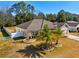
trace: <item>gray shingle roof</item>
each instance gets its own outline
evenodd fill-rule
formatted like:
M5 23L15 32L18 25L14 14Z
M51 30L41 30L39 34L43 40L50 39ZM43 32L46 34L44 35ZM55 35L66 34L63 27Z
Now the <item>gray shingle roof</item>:
M44 24L48 24L48 27L51 29L55 29L57 27L57 23L48 21L46 20L44 20L42 28L44 27Z
M32 20L27 22L26 22L16 26L22 28L24 29L28 29L26 28L31 24Z
M46 22L48 25L49 28L54 28L54 26L52 22L45 20L43 21L43 19L33 19L33 20L23 23L17 26L16 26L27 30L36 31L40 30L42 26L43 27ZM43 22L43 23L42 23Z
M56 26L60 27L64 25L66 23L61 22L56 24L58 25Z
M79 23L75 21L67 21L67 24L72 27L76 27Z
M29 30L36 31L41 29L42 21L44 20L40 19L34 19L28 27L27 30Z
M77 23L67 23L68 25L72 27L75 27L79 24Z
M57 23L57 26L60 27L64 25L65 24L67 24L71 27L76 27L79 23L75 21L67 21L66 23L62 22Z
M43 21L43 19L33 19L33 20L21 24L23 24L17 25L17 27L23 28L22 29L31 30L31 31L37 31L40 30L41 28L43 28L44 24L48 24L48 26L50 29L55 29L56 27L60 27L64 25L65 23L62 22L59 22L59 23L55 22L54 23L46 20ZM66 23L70 26L72 27L76 27L79 23L74 21L67 21ZM43 23L42 23L43 22Z

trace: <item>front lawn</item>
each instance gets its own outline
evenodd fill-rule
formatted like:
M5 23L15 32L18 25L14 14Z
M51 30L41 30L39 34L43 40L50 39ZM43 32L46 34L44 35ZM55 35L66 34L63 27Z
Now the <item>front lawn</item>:
M61 39L62 47L58 48L55 48L54 51L48 52L46 52L46 57L49 57L52 58L50 57L54 58L52 57L61 58L78 58L79 56L79 42L77 41L66 38L63 38Z
M67 37L64 37L60 39L61 44L62 42L62 47L55 48L53 51L44 51L45 55L44 53L43 57L54 58L54 57L57 58L62 58L60 57L65 58L71 58L69 57L73 58L72 57L74 58L79 57L79 41L74 40L66 38ZM0 57L10 57L14 58L13 57L18 58L22 57L20 58L28 57L28 55L24 56L26 53L27 51L28 53L28 48L26 51L26 48L29 44L21 42L5 41L5 43L3 43L3 45L5 48L0 49ZM37 41L30 43L35 46L35 44L39 44L40 41ZM35 50L36 48L32 46L34 50L31 50L31 52L34 51L38 52L39 51ZM21 50L23 50L23 53L19 52L17 52ZM2 44L1 41L0 43ZM40 51L39 52L40 54Z

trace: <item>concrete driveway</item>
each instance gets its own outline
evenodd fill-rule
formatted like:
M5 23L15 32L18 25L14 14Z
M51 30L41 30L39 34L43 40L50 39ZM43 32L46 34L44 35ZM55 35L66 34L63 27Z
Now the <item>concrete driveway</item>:
M79 41L79 36L77 36L69 34L70 35L67 35L68 38L73 39Z

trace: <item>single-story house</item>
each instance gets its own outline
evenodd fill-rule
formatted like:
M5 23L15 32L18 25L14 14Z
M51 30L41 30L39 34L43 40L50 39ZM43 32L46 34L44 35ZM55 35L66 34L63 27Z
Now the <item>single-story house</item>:
M69 30L67 26L66 28L66 24L62 22L61 23L57 23L57 27L61 29L63 31L63 35L64 33L65 35L69 33Z
M38 30L39 32L41 28L42 30L44 26L44 24L47 24L50 30L51 29L56 29L54 28L58 26L56 26L57 24L51 22L46 20L40 19L33 19L33 20L20 24L16 26L15 25L16 31L11 33L11 32L8 31L8 28L7 30L5 26L4 28L8 34L9 34L11 38L15 38L21 36L28 37L26 38L31 37L33 36L33 38L36 34L37 36Z
M72 31L75 32L79 32L78 27L79 29L79 22L73 21L67 21L67 23L66 24L70 32Z
M55 25L51 22L46 20L40 19L33 19L33 20L26 22L16 26L16 31L19 32L23 32L24 37L28 37L31 36L29 37L37 35L38 31L40 31L42 28L43 30L44 24L47 24L49 28L50 29L54 29L56 26L57 25L53 26Z
M61 28L61 30L62 30L64 34L68 34L70 32L79 32L79 23L75 21L66 21L68 22L63 23L65 22L61 22L57 23L57 27Z

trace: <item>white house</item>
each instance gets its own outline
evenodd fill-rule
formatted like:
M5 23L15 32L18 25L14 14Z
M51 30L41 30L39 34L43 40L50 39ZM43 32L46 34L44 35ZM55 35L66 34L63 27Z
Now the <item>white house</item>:
M57 26L62 30L64 35L67 35L69 33L69 29L67 27L65 23L61 22L62 23L57 23Z
M79 26L78 27L79 23L75 21L67 21L67 23L66 24L70 32L73 32L71 31L75 32L79 31L77 29Z
M68 21L64 23L62 22L57 23L57 25L60 29L61 27L61 31L62 30L64 34L68 34L70 32L79 32L79 23L75 21Z

